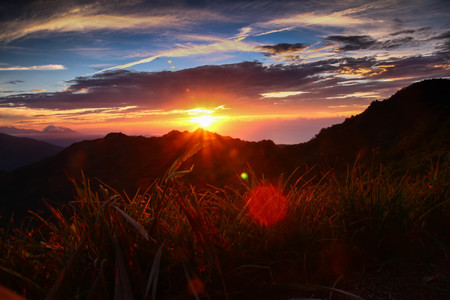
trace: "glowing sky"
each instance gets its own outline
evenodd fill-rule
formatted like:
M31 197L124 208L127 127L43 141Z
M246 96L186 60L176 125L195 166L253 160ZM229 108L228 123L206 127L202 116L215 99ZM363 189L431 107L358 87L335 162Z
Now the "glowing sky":
M251 140L271 139L278 143L296 143L308 140L322 127L341 122L346 117L362 112L372 101L385 99L401 88L422 79L450 77L450 4L447 0L369 1L212 1L176 0L152 1L74 1L18 0L0 4L0 126L11 126L21 129L42 130L48 126L67 127L80 132L104 134L115 130L130 134L160 135L172 130L193 130L200 124L215 132Z

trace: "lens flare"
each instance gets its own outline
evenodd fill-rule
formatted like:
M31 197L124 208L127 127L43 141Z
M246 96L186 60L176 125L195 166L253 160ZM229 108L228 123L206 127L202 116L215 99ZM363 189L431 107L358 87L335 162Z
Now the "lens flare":
M252 218L263 226L269 226L274 224L282 220L286 216L287 210L287 202L286 198L278 188L272 185L268 184L269 185L260 185L254 188L251 192L248 201L249 213Z
M243 172L243 174L242 172L240 176L242 180L244 180L248 179L248 174L245 172Z
M199 278L193 278L189 280L188 285L188 290L190 294L195 296L200 295L204 293L205 285Z

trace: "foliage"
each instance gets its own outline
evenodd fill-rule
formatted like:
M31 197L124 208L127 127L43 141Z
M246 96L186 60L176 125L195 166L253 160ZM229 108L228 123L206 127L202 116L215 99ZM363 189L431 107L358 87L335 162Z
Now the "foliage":
M355 299L359 297L331 286L334 281L353 270L376 267L390 259L407 260L418 258L447 258L450 248L450 240L444 228L449 228L450 212L448 164L436 163L426 175L393 177L382 166L375 172L357 165L348 170L346 178L340 179L331 171L321 176L309 176L309 170L274 183L258 177L249 169L247 179L236 178L242 183L232 187L199 189L183 182L183 175L189 171L178 170L184 161L200 149L198 147L177 160L165 175L131 197L104 184L94 185L84 176L81 182L74 181L74 201L62 209L47 203L53 217L45 219L35 212L30 212L39 226L2 229L0 249L0 282L30 299L170 299L189 294L194 298L235 299L285 294L303 296L327 294L331 291ZM249 213L254 197L252 193L257 187L269 185L286 197L287 212L283 219L275 224L269 224L253 219Z

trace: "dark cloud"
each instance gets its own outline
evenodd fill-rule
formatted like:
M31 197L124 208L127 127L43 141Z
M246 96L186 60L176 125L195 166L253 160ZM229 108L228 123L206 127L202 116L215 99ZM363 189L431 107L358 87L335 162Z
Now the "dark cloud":
M259 62L246 62L234 64L213 66L204 66L173 72L168 71L160 72L136 72L124 70L106 72L89 77L79 77L70 81L70 86L66 92L54 93L42 93L38 95L25 95L13 96L0 99L0 104L12 103L26 106L63 109L72 108L100 108L108 106L137 106L155 109L163 107L166 109L177 108L195 95L204 94L220 97L224 95L235 98L237 100L247 98L259 98L261 93L283 90L290 90L315 80L310 76L312 75L337 69L331 63L335 61L306 64L301 67L293 65L285 65L265 66Z
M22 10L26 7L30 6L31 5L33 1L31 0L16 0L14 1L1 1L0 6L0 20L6 20L16 18L22 14Z
M378 43L377 48L386 49L390 49L405 46L415 41L413 37L408 36L408 37L394 39L381 42Z
M308 45L301 43L290 44L288 43L278 43L280 44L272 45L267 45L258 47L261 51L266 52L266 54L270 56L271 55L289 53L294 53L299 51L307 47Z
M347 51L354 51L366 49L376 49L378 50L383 49L387 50L400 47L404 47L412 44L417 42L414 37L410 36L392 39L381 41L375 39L367 35L361 36L346 36L341 35L337 36L330 36L325 38L326 41L330 41L335 42L340 44L338 51L344 52ZM401 33L405 33L405 31Z
M168 71L158 72L138 72L123 70L106 72L87 77L79 77L67 82L71 85L65 92L30 94L0 97L0 107L20 107L43 108L58 110L82 108L85 114L105 111L109 108L127 107L127 111L135 111L153 109L169 110L174 109L188 109L197 106L207 106L212 107L223 105L230 107L247 107L276 102L272 99L262 97L261 94L282 91L300 91L308 93L296 95L280 101L284 106L300 104L312 106L330 97L358 92L376 92L388 96L398 88L426 78L448 76L448 70L435 66L442 64L443 58L440 54L432 56L420 56L405 58L396 58L380 61L373 57L330 59L310 63L268 66L256 61L224 65L204 66L172 72ZM331 104L338 100L330 100Z
M5 91L0 91L0 93L7 94L16 93L20 93L24 91L17 91L7 90L3 90Z
M428 26L427 27L423 27L417 30L419 32L429 31L429 30L433 28Z
M399 28L403 27L404 23L404 21L398 18L394 18L396 19L393 19L394 26L395 28Z
M12 80L4 83L9 84L13 84L22 83L25 81L19 80Z
M350 36L336 35L334 36L329 36L325 38L326 41L330 41L339 43L341 46L338 51L352 51L370 48L377 44L377 41L371 37L367 35Z
M377 78L392 78L413 77L417 80L414 81L430 78L435 78L448 77L448 71L444 68L440 68L436 66L443 64L443 59L439 54L434 56L419 56L409 57L405 58L391 59L384 61L384 65L390 65L390 67L386 69L386 71L375 76Z
M444 57L443 58L443 59L448 60L450 56L450 30L430 38L430 40L435 40L442 41L436 46L437 52L437 54L439 54Z
M402 30L389 34L392 36L394 36L404 34L412 34L416 31L414 30Z
M444 32L438 35L433 37L432 39L438 39L436 40L445 39L450 39L450 30L445 32Z

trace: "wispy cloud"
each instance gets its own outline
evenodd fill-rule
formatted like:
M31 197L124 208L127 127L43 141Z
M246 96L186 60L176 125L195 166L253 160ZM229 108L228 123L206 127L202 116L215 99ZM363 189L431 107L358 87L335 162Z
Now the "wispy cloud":
M268 21L255 24L259 27L264 28L268 28L272 27L272 32L276 32L276 30L286 30L286 28L291 28L309 26L328 26L341 28L346 27L354 27L362 24L383 22L380 20L376 20L365 17L359 17L354 15L356 14L368 11L375 8L385 6L387 1L377 1L372 3L360 6L339 11L326 13L315 11L298 14L291 14L290 16L274 18L274 19Z
M139 60L124 64L115 66L98 71L97 73L103 72L111 70L122 69L128 68L133 66L150 62L158 58L163 57L184 57L194 55L204 55L213 53L218 54L228 52L234 52L238 51L245 52L255 51L257 45L253 43L248 43L241 40L237 40L221 39L217 38L217 42L206 44L197 44L193 45L191 44L185 45L181 47L169 50L161 51L153 55Z
M287 31L291 30L295 28L295 26L291 26L293 27L287 27L279 29L275 29L260 33L259 33L254 36L260 36L267 35L280 32Z
M285 98L291 96L299 95L304 93L306 92L300 91L276 91L278 92L273 92L263 93L260 95L266 98Z
M217 12L203 8L196 8L181 5L159 4L151 2L147 3L140 1L97 1L84 5L61 1L55 1L51 7L44 1L36 1L23 12L15 12L18 16L0 23L2 30L0 34L0 42L7 43L21 38L35 35L44 36L54 33L69 32L83 33L100 30L138 32L159 32L156 30L178 29L205 22L209 20L222 21L228 18Z
M0 71L41 71L58 70L62 70L66 69L65 66L57 64L50 64L48 65L29 66L25 67L21 66L5 67L0 67Z
M380 94L379 94L376 92L356 92L354 93L342 95L332 96L327 97L327 99L334 99L353 98L380 98ZM348 107L348 105L337 105L333 106L328 106L331 108L344 107Z
M133 29L138 30L153 28L169 27L181 25L186 22L181 20L175 16L162 16L124 15L112 15L102 14L86 15L76 13L72 14L62 14L46 20L15 21L4 25L4 31L0 35L0 41L7 42L29 35L40 32L70 32L68 31L84 32L103 29L110 30L129 30Z
M14 84L14 85L19 83L23 83L25 81L21 80L12 80L4 83L9 84Z

